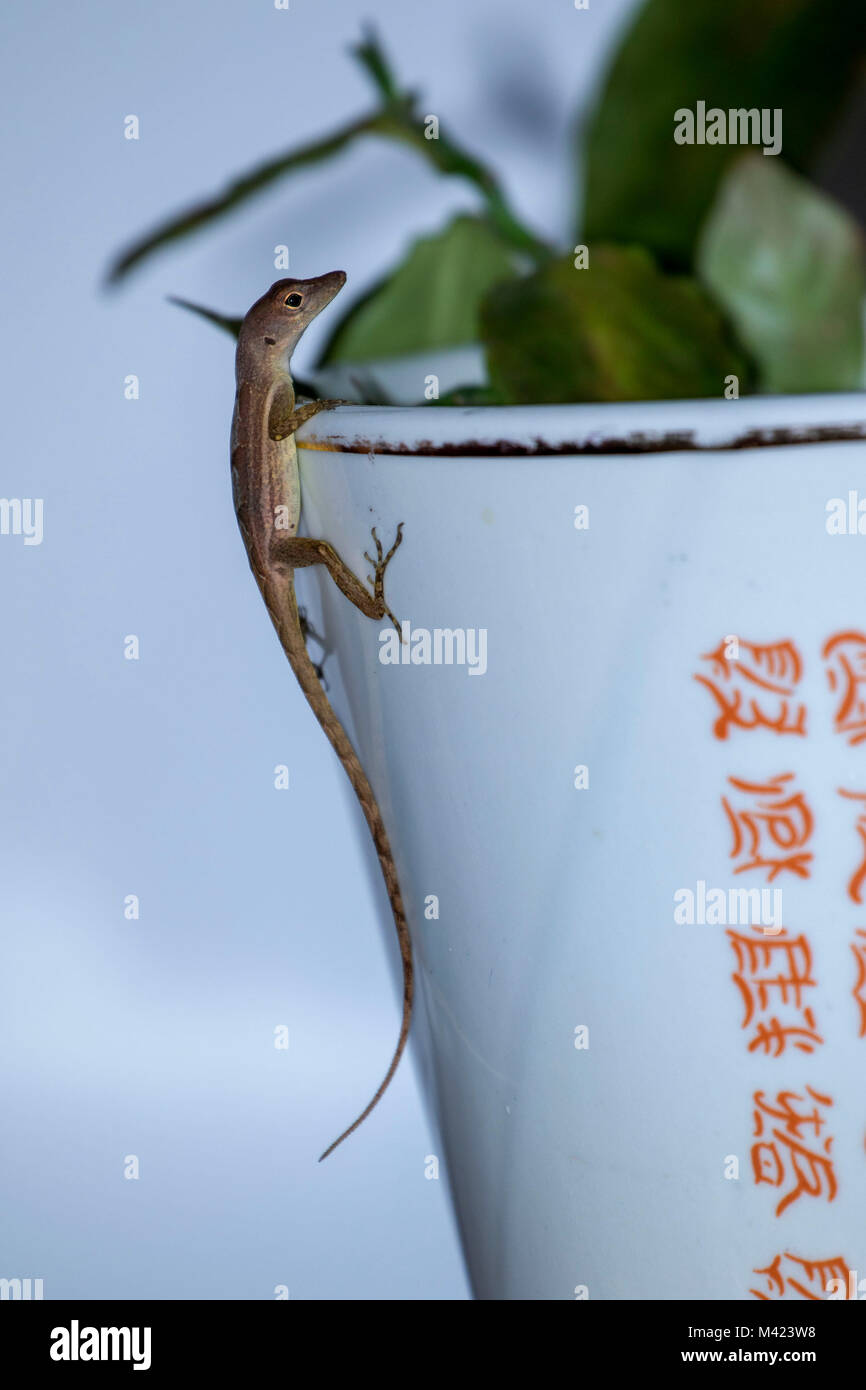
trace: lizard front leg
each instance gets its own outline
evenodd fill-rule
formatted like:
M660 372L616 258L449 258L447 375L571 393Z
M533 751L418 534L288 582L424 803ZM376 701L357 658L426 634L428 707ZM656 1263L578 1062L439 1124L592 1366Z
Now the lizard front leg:
M352 400L341 400L328 398L324 400L300 400L293 405L291 415L281 421L281 432L285 430L284 439L286 434L293 434L322 410L334 410L334 406L349 406L353 404Z
M276 389L271 400L268 418L268 435L272 441L282 441L293 435L298 428L319 413L337 406L352 403L344 400L327 398L296 403L293 386L290 380L285 380Z
M384 577L387 566L402 541L402 521L398 526L396 540L385 555L374 526L371 533L376 546L377 558L374 562L365 552L365 557L374 567L374 575L369 579L373 586L372 594L327 541L304 537L295 537L274 539L270 548L270 559L272 564L283 564L292 569L324 564L332 578L346 598L366 616L378 620L388 616L399 634L401 630L399 622L386 603L384 595Z

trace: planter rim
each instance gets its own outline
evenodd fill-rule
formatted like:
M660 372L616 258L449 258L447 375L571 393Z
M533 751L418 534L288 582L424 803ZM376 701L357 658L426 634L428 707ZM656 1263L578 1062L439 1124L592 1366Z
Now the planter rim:
M735 400L720 399L495 407L372 406L344 405L316 416L298 432L302 448L320 451L417 456L533 456L607 454L612 455L747 449L866 440L866 391L807 395L751 396Z

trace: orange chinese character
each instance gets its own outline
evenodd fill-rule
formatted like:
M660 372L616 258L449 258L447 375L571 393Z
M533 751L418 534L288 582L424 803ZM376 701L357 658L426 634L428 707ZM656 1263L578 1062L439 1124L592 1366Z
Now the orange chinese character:
M773 990L778 992L777 1002L799 1012L783 1023L775 1014L758 1021L747 1048L751 1053L762 1047L765 1054L781 1056L788 1042L801 1051L811 1053L823 1040L816 1030L814 1015L810 1007L804 1007L802 990L817 985L812 976L811 952L807 939L802 935L791 939L786 933L769 939L764 935L758 939L728 929L727 933L737 957L737 969L732 976L742 995L746 1012L741 1027L748 1028L757 1011L768 1013Z
M866 740L866 696L863 689L866 684L866 636L856 631L847 631L835 635L826 642L822 655L829 662L831 657L833 664L828 664L827 675L831 692L841 691L841 698L834 715L834 725L836 732L848 735L849 744L854 745Z
M865 940L861 943L853 942L851 946L858 968L858 977L852 993L859 1007L860 1015L859 1037L866 1037L866 999L861 995L861 991L866 984L866 931L857 928L855 935Z
M753 1288L749 1290L757 1299L770 1302L774 1290L778 1290L777 1298L782 1299L788 1286L806 1299L816 1301L826 1297L834 1281L844 1286L844 1300L856 1297L851 1291L851 1271L842 1256L819 1261L808 1261L787 1252L779 1254L766 1269L753 1269L756 1274L767 1276L767 1286L770 1291L765 1293ZM787 1280L781 1269L781 1263L784 1258L795 1266L794 1270L786 1270ZM796 1278L795 1274L805 1278L812 1286L813 1292Z
M694 678L711 691L721 711L712 728L716 739L726 740L730 726L748 729L763 726L779 734L787 733L805 736L806 707L802 703L790 704L802 674L802 661L792 641L786 641L770 645L759 645L742 642L737 643L737 656L729 654L733 647L733 639L722 639L716 651L702 654L701 659L711 663L713 678L697 674Z
M784 773L763 783L752 783L732 777L727 778L732 787L754 798L754 806L733 806L725 796L721 799L734 836L730 858L743 857L733 872L740 873L756 869L768 869L767 882L772 881L778 873L786 869L802 878L808 878L813 854L801 852L813 832L814 819L802 792L793 793L785 784L793 780L793 773ZM768 843L763 848L761 843L762 833Z
M829 1153L833 1140L829 1135L823 1143L823 1153L814 1153L802 1140L801 1127L813 1126L816 1141L825 1122L816 1106L832 1106L832 1100L807 1086L806 1090L817 1104L810 1114L798 1114L791 1101L804 1101L802 1097L790 1091L778 1092L775 1108L765 1101L763 1091L755 1092L755 1137L760 1138L764 1133L764 1115L784 1122L784 1128L775 1127L770 1130L774 1143L765 1140L752 1146L751 1155L756 1185L765 1182L777 1188L788 1182L794 1183L777 1205L775 1213L777 1217L804 1193L818 1197L825 1183L828 1202L832 1202L836 1196L837 1185Z
M866 878L866 793L854 792L839 788L838 794L848 799L861 801L864 805L864 811L861 811L856 823L856 828L860 838L863 853L861 862L849 881L847 892L852 901L858 904L862 903L862 891L863 883Z

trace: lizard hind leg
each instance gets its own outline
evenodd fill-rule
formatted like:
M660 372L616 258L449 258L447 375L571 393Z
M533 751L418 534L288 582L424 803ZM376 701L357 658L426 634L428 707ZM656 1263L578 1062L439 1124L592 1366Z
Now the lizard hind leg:
M378 557L374 563L375 577L370 577L373 588L372 594L327 541L306 537L274 538L270 550L270 559L273 564L282 564L294 569L323 564L344 596L367 617L378 620L388 617L400 634L400 625L384 599L384 576L388 563L402 540L402 523L399 524L396 540L387 555L383 555L381 544L373 531Z

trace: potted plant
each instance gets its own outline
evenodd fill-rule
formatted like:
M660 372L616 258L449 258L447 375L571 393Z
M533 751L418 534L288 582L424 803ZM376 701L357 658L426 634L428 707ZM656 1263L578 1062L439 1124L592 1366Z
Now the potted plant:
M306 424L300 435L305 524L360 571L365 537L358 515L406 532L397 570L404 643L383 628L376 643L326 580L321 586L322 623L339 655L345 691L334 695L384 810L408 903L419 979L415 1042L440 1124L473 1287L481 1298L704 1298L851 1297L850 1275L866 1260L859 1231L865 1180L858 1074L866 1041L866 857L866 615L861 601L866 505L858 490L864 436L863 241L854 219L806 177L846 95L866 43L866 12L845 1L829 26L814 2L784 16L763 0L727 7L648 0L614 58L586 136L583 219L567 249L553 247L520 222L496 177L401 89L372 35L356 51L377 86L377 108L340 132L260 166L218 198L173 219L120 257L113 278L285 174L371 133L408 142L444 173L474 184L480 207L413 245L400 265L338 321L307 390L360 400Z

